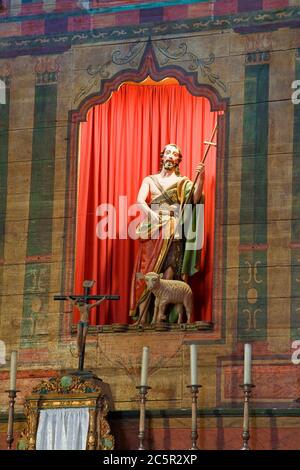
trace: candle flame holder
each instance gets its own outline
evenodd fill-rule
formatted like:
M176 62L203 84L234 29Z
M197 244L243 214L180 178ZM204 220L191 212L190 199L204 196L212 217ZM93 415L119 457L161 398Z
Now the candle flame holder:
M197 430L197 401L199 389L203 386L200 385L188 385L187 388L190 388L192 397L192 415L191 432L191 436L192 446L189 450L200 450L197 446L198 433Z
M145 385L141 385L136 387L137 390L139 390L140 406L140 413L139 428L139 432L138 436L139 440L139 445L138 450L145 450L144 444L145 430L145 416L146 402L146 398L148 391L148 390L152 388Z
M240 385L240 387L243 391L244 395L244 403L243 424L243 430L242 434L243 444L242 448L239 450L251 450L248 443L250 438L249 425L249 408L252 389L256 386L252 384L242 384L244 385Z
M14 409L15 401L17 394L18 391L19 393L19 390L7 390L4 392L8 393L9 401L8 420L8 424L7 437L6 441L8 445L8 450L12 450L12 444L14 440L13 430L14 420Z

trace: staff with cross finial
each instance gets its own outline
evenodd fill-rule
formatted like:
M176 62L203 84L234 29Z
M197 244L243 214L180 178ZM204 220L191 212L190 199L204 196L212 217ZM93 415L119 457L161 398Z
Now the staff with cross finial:
M206 159L211 146L216 146L217 144L213 141L215 134L217 130L217 123L216 123L212 132L212 133L211 137L209 141L204 141L204 144L208 146L206 148L204 154L204 155L200 163L204 165ZM182 206L181 213L179 218L178 223L180 223L181 217L184 211L185 206L191 202L192 197L195 186L199 176L200 172L197 172L195 179L194 179L192 187L190 191L189 196Z
M77 295L55 295L53 300L67 300L71 302L74 307L77 307L80 313L80 319L77 326L77 346L79 362L78 366L78 370L83 371L84 363L85 350L86 338L88 330L89 322L89 313L92 308L96 307L101 304L105 300L119 300L121 296L117 295L89 295L90 288L95 284L94 280L87 280L83 282L84 294L79 296ZM91 300L96 300L96 302L91 304L88 302Z

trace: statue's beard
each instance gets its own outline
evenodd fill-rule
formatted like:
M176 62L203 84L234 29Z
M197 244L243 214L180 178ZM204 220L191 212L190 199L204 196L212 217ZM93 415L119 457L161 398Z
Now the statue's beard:
M175 168L175 163L172 161L166 161L164 164L164 168L167 170L171 170Z

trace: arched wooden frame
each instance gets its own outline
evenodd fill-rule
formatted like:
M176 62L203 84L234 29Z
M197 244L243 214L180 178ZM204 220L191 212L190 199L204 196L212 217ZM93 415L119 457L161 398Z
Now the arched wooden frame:
M128 81L138 83L143 81L148 77L157 82L169 77L176 78L180 85L184 85L192 95L204 97L210 101L211 111L224 111L218 115L217 152L216 185L215 229L214 272L219 274L213 276L213 293L212 312L214 328L212 332L205 335L206 339L220 339L222 335L221 329L222 325L222 296L224 280L221 274L221 269L224 264L226 245L223 232L223 222L225 215L226 192L225 187L225 162L228 109L228 98L222 98L218 91L211 85L198 83L197 72L188 72L181 67L174 65L160 67L153 52L151 45L147 45L139 69L127 69L118 73L110 79L102 79L100 91L89 95L81 101L77 109L69 111L68 144L65 219L65 228L64 251L62 271L62 292L72 292L74 283L76 226L77 184L79 143L79 133L80 123L86 120L89 109L106 101L114 91L117 91L121 84ZM65 337L70 330L71 316L61 315L60 334Z
M87 437L86 450L110 450L114 449L114 438L110 431L110 426L107 419L107 415L109 411L109 400L105 393L105 386L100 378L94 377L85 379L84 376L78 376L74 374L58 377L54 377L40 383L34 387L31 395L25 397L24 410L26 421L25 426L18 441L17 448L20 450L36 450L37 435L40 413L41 410L49 410L81 408L87 408L89 413L89 423Z

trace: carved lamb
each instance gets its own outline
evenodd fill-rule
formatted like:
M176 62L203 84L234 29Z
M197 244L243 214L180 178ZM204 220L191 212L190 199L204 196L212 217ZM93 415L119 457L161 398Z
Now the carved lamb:
M137 273L137 278L145 280L148 290L154 294L155 298L155 305L152 323L156 323L166 319L165 310L168 304L175 304L178 312L178 323L183 323L183 306L185 307L187 323L190 323L193 304L193 294L189 285L183 281L162 279L163 274L158 274L154 272L148 272L147 274Z

